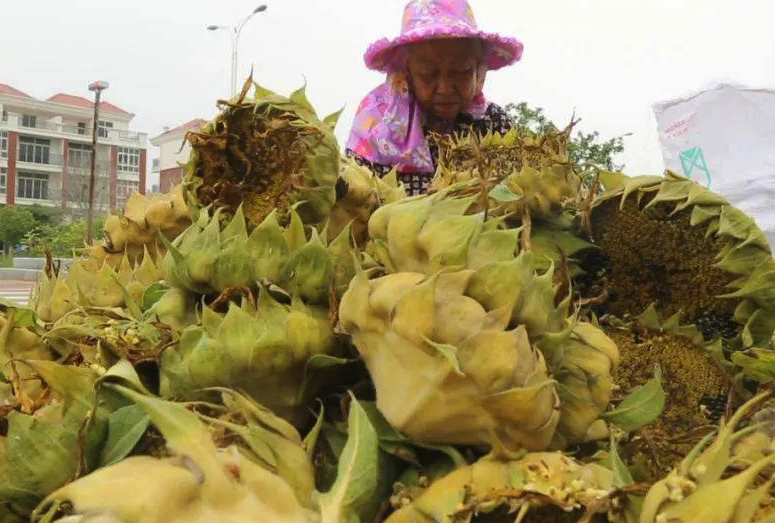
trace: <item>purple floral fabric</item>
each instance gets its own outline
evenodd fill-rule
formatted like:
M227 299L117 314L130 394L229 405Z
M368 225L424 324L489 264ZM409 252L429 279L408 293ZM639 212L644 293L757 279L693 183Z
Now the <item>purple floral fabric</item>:
M436 38L479 38L484 44L484 63L490 71L512 64L522 58L523 44L516 39L482 31L478 29L472 9L466 0L413 0L406 5L403 16L401 34L393 40L382 38L369 47L364 57L365 63L369 68L385 72L402 71L405 58L405 44Z
M408 192L413 195L425 193L435 171L438 155L435 144L428 139L428 133L423 124L424 119L422 110L403 84L396 82L394 74L387 82L367 95L358 110L345 152L359 163L370 168L382 177L395 167ZM469 132L484 134L489 131L505 133L513 126L506 112L500 106L488 102L481 93L464 114L458 115L454 131L461 134ZM399 93L393 92L397 84Z
M424 128L424 114L417 101L410 93L405 73L394 73L388 76L386 82L370 92L361 103L356 113L347 146L353 153L375 163L397 166L399 172L426 172L435 170ZM479 94L465 113L478 120L483 116L488 104L483 95Z

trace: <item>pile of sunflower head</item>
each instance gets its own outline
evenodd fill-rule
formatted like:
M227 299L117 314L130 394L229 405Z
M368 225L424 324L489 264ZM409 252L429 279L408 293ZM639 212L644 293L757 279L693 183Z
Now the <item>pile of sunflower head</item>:
M0 522L125 523L269 522L274 523L459 523L478 522L747 523L775 521L775 401L770 383L775 377L775 260L754 221L716 194L675 174L631 178L619 173L601 173L592 184L583 184L567 154L568 131L440 138L440 163L430 194L407 198L394 173L382 178L340 156L333 129L337 117L319 118L302 89L285 98L248 81L239 96L221 103L213 122L187 136L193 148L183 185L167 195L132 196L125 209L108 220L103 244L91 246L66 269L50 258L28 308L0 300Z

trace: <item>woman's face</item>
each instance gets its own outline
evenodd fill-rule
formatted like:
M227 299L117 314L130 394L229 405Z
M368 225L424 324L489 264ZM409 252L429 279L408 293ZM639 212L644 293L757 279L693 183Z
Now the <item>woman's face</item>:
M473 39L440 39L416 43L408 46L408 70L410 85L415 97L426 113L436 118L449 122L454 121L458 114L466 108L477 94L478 86L478 66L481 54L481 42Z

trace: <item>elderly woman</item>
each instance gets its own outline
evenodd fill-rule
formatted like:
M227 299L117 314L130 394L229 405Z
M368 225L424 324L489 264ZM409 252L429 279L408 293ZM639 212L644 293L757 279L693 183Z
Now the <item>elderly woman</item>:
M367 95L359 106L347 145L347 154L382 175L395 168L410 194L425 193L435 170L438 152L432 141L428 139L431 133L506 132L511 126L507 115L501 107L487 101L482 92L486 72L512 64L520 59L523 45L517 40L479 31L471 9L465 0L413 0L405 8L401 35L392 41L382 39L371 45L364 56L367 67L387 73L386 81Z

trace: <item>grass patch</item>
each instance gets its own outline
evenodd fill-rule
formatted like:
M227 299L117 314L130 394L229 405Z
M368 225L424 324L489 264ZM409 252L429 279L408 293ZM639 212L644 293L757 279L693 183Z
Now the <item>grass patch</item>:
M13 257L14 256L0 254L0 268L11 267L12 267Z

